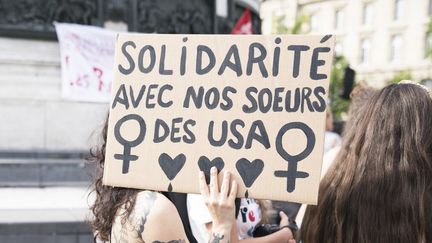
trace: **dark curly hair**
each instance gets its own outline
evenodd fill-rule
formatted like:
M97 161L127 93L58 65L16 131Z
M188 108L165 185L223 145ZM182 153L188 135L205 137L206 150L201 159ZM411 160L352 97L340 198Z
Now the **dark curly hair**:
M110 235L113 222L119 208L123 205L125 206L125 212L122 216L123 223L132 211L135 205L137 193L141 190L127 188L107 186L102 184L102 178L104 166L106 141L107 135L108 119L106 119L101 134L100 144L90 150L90 155L87 159L89 163L96 163L96 174L92 185L92 189L91 193L96 193L96 199L94 203L90 208L94 216L88 221L95 234L94 241L95 243L97 238L104 241L110 241Z

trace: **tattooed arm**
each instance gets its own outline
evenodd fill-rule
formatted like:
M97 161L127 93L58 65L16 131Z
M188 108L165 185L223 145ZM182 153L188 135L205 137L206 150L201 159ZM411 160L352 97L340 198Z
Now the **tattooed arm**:
M153 206L147 217L143 222L142 227L139 227L140 231L138 232L141 236L141 238L144 242L163 243L184 243L188 242L183 226L182 222L175 206L163 195L159 193L156 193L157 195Z
M206 185L204 174L200 173L200 189L213 220L212 233L209 243L229 243L231 227L234 221L235 210L234 200L237 192L237 184L234 180L230 189L230 174L226 172L219 193L216 168L212 168L211 173L210 188ZM144 242L163 243L186 243L187 239L180 217L174 205L162 194L156 193L157 196L151 209L145 219L140 221L143 222L137 227L137 231L141 238Z
M218 243L225 242L229 243L230 242L228 238L227 240L226 237L224 234L213 233L213 234L210 239L210 243Z
M212 231L209 242L212 243L230 243L231 229L235 220L235 206L234 202L237 192L237 184L233 179L231 182L230 173L226 170L221 186L219 191L217 176L217 169L213 167L210 173L210 185L208 186L205 180L204 172L200 172L200 190L206 205L212 218Z

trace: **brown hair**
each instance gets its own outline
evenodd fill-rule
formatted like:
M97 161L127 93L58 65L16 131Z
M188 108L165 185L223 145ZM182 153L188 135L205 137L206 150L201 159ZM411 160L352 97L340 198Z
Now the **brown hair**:
M318 206L308 206L299 236L304 243L330 243L359 242L363 243L376 242L432 242L432 160L432 98L424 89L415 84L397 84L386 87L372 96L358 116L353 117L353 129L346 131L343 144L334 164L320 183Z
M343 135L342 140L344 140L347 136L344 134L349 133L349 130L355 130L356 126L355 122L357 117L362 115L362 111L366 106L366 104L373 95L378 92L378 90L374 88L366 86L361 85L357 85L353 90L350 95L351 101L348 112L348 120L344 126L342 134Z
M348 112L350 117L352 117L358 114L367 102L372 95L378 91L374 88L368 86L358 85L352 90L352 91L350 95L351 101Z
M105 157L105 150L107 134L107 126L108 122L106 121L102 131L102 135L100 145L90 150L90 155L88 159L89 163L97 163L97 170L95 180L92 185L92 193L96 192L96 199L94 203L90 208L94 217L89 222L95 234L94 242L97 238L104 241L110 241L110 235L113 222L119 208L124 205L125 211L123 215L122 214L123 223L133 210L136 200L136 196L139 190L119 187L114 187L103 185L102 179Z

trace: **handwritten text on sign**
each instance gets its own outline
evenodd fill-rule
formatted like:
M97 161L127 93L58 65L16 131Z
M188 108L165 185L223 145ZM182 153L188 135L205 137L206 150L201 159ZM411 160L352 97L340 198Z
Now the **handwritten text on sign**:
M207 173L213 165L220 170L229 169L240 184L239 196L316 203L322 161L326 100L334 41L334 36L262 36L258 35L242 36L207 35L161 35L121 34L117 37L115 71L108 131L104 183L110 185L166 191L198 192L197 173L200 169Z

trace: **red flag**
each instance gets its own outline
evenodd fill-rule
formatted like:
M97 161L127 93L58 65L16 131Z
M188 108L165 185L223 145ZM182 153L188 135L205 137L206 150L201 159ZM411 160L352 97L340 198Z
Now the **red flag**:
M253 34L251 16L249 8L247 8L242 15L236 24L231 33L232 34Z

